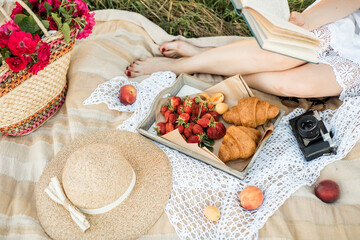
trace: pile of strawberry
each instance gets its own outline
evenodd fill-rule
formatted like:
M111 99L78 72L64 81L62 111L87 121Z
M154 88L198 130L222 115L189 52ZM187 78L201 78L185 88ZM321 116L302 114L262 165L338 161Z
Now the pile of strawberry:
M170 103L161 107L161 112L165 119L165 122L159 122L155 128L156 131L160 134L165 134L174 130L178 129L183 138L189 143L198 143L200 147L206 147L210 150L213 151L214 140L222 138L226 132L226 128L219 120L219 114L214 110L215 106L211 103L207 102L199 97L191 98L187 97L183 99L174 95L170 100Z

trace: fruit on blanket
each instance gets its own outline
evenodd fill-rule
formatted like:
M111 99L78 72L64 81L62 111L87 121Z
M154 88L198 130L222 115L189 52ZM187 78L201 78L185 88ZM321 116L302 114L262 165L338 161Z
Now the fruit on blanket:
M220 212L218 208L214 206L208 206L204 209L204 213L205 217L212 221L216 221L220 219Z
M221 115L228 111L229 107L226 103L220 103L215 106L215 111L219 114Z
M182 103L181 98L177 96L173 96L172 98L171 96L171 106L176 110L178 106Z
M204 93L200 93L199 96L201 100L206 101L210 101L210 96L208 94Z
M225 98L224 94L219 92L220 93L216 93L210 98L210 102L215 105L216 105L223 102Z
M137 95L137 91L136 91L135 87L129 84L125 85L120 88L119 95L120 102L125 105L129 105L134 103L136 100Z
M339 196L340 192L340 189L337 183L331 180L323 180L316 184L316 185L314 190L315 194L318 198L324 202L329 203L331 203L337 200Z
M260 189L254 186L247 186L249 187L245 187L241 192L239 197L240 201L240 205L245 209L250 210L254 210L258 208L262 205L264 198L263 194Z
M227 123L234 124L237 126L242 126L255 128L260 125L264 124L268 119L271 119L277 116L279 112L279 108L275 105L271 105L266 101L259 101L259 99L255 97L247 97L249 98L244 98L238 101L238 105L231 107L230 111L224 113L223 118Z

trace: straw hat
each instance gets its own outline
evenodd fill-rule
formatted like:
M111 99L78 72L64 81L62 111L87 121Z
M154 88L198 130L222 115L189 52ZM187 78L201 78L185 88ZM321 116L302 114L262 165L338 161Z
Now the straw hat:
M168 159L162 150L149 140L137 134L129 132L116 130L104 130L79 137L63 148L46 167L36 186L36 204L39 221L48 235L54 239L134 239L146 233L162 214L165 206L169 198L172 187L172 170Z

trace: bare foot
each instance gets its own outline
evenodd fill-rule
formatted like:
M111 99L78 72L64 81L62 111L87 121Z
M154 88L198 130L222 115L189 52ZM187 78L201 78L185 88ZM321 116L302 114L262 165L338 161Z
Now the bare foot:
M182 62L184 58L176 59L161 57L151 57L143 60L137 60L127 67L125 72L128 77L135 77L143 75L149 75L155 72L162 71L171 71L178 75L182 72L184 71L181 63Z
M160 46L160 50L166 58L167 57L171 58L190 57L196 55L207 50L211 49L213 47L198 47L191 44L187 42L179 40L176 41L168 42L167 42L163 44Z

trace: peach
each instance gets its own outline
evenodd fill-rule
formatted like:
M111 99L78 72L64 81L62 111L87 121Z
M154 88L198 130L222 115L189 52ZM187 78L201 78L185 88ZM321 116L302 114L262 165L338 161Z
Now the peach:
M258 208L262 205L264 198L263 194L260 189L254 186L248 186L242 190L239 197L240 201L240 205L245 209L249 210L253 210Z
M339 196L340 192L340 189L337 183L331 180L323 180L316 184L314 191L316 196L321 200L326 203L331 203L337 200Z
M207 206L204 210L204 214L206 217L207 218L212 221L216 221L220 219L220 212L218 208L214 206Z
M129 84L127 85L122 86L119 92L119 96L120 102L124 104L125 105L133 104L136 100L137 94L136 88L133 86Z

